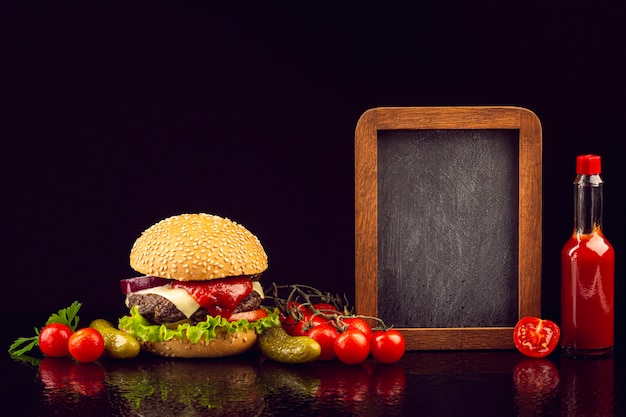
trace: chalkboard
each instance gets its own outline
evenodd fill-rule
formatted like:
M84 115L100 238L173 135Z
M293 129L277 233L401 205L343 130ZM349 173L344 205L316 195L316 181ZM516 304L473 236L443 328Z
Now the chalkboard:
M378 317L400 329L406 336L408 349L512 349L512 329L518 319L526 315L540 316L541 280L541 128L537 117L529 110L513 107L454 107L432 108L377 108L364 112L357 125L355 141L356 261L356 309L359 314Z

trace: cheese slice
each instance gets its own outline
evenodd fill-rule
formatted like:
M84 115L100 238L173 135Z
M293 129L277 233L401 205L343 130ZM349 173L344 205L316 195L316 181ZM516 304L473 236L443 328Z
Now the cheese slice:
M169 285L162 285L134 292L133 294L154 294L159 295L167 299L171 302L188 318L200 308L200 306L188 292L181 288L173 288Z
M262 286L259 281L254 281L252 282L253 286L253 290L260 294L261 299L263 299L265 298L264 293Z

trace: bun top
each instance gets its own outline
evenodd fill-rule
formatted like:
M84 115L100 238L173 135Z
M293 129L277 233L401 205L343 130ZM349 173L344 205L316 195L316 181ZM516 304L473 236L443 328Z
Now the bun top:
M185 281L201 281L235 276L260 274L268 268L267 256L258 238L241 225L226 218L203 213L173 216L158 222L143 232L133 245L130 255L130 266L143 274Z

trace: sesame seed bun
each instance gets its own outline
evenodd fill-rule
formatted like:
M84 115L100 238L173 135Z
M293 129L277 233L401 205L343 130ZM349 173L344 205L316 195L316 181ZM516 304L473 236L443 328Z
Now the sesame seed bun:
M222 357L242 354L250 350L255 346L257 339L257 333L253 330L248 331L241 331L230 333L222 331L217 332L216 338L212 339L208 342L201 340L195 344L186 339L182 339L174 338L166 341L156 342L141 342L142 349L148 352L165 357L190 358L205 358Z
M130 254L130 265L137 271L144 274L183 281L202 281L233 276L256 275L266 270L268 266L267 256L258 238L241 225L226 218L203 213L172 216L159 222L144 231L134 244Z

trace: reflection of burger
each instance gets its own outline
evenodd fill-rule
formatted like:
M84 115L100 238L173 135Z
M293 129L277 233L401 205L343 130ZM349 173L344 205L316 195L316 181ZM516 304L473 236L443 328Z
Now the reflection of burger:
M215 357L241 354L255 346L258 333L269 327L279 325L277 314L266 310L261 306L263 291L258 279L267 268L267 256L257 237L236 222L217 216L202 213L174 216L163 220L147 229L136 241L130 253L130 264L135 270L146 275L120 281L131 314L119 320L119 328L128 332L140 341L143 349L159 355L173 357Z
M267 405L263 395L266 391L261 383L257 361L248 357L230 357L217 361L185 361L146 357L131 363L118 361L106 362L106 384L116 388L119 393L118 407L120 415L129 416L155 417L169 416L260 416Z

